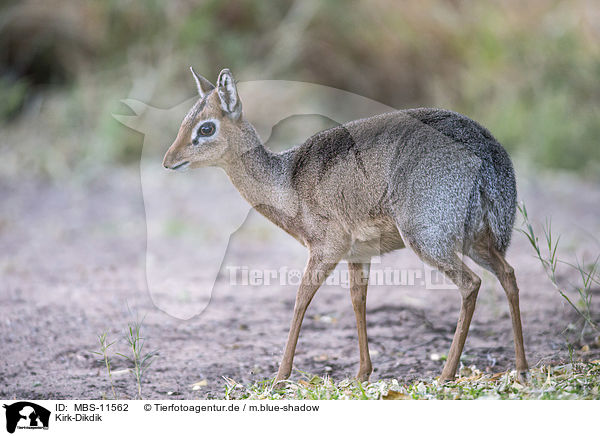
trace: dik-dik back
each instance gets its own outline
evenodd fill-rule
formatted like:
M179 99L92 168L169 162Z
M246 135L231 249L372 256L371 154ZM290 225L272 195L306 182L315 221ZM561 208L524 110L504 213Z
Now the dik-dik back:
M296 238L309 249L308 263L298 291L289 336L276 380L289 377L302 319L315 292L340 260L347 259L350 273L351 295L357 322L360 357L359 379L367 380L372 370L366 332L366 292L371 256L408 246L424 261L440 270L458 286L462 301L458 324L440 381L454 378L473 312L481 280L461 259L465 254L498 277L507 294L513 325L517 368L522 379L527 369L524 351L516 279L504 256L510 240L516 205L515 180L511 161L503 148L486 129L467 117L447 110L425 109L404 110L355 121L316 134L301 145L282 153L274 153L264 147L253 126L245 120L235 82L229 70L222 70L215 86L193 71L200 98L183 121L176 139L165 155L163 166L172 169L216 165L222 167L245 199L267 218Z

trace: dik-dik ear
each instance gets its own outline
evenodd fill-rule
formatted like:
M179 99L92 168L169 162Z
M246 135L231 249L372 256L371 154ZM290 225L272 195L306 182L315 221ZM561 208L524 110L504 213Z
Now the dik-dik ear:
M212 83L202 76L197 74L190 65L190 70L196 82L198 92L201 98L205 96L208 92L212 91L215 87Z
M229 69L223 69L220 73L217 82L217 90L223 111L229 115L232 119L237 120L241 116L242 110L242 106L237 91L234 79Z

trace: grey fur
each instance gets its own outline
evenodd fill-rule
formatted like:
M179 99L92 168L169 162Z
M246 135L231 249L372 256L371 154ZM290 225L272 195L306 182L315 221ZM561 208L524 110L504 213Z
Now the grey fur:
M245 199L262 214L309 248L309 262L299 290L288 342L277 378L284 379L289 375L301 322L309 302L323 280L341 259L348 259L351 276L368 278L368 265L372 256L409 246L425 261L443 272L459 286L463 302L457 330L442 377L448 379L454 377L481 281L456 255L467 255L498 276L509 297L517 350L517 367L523 372L527 367L523 351L517 287L512 269L503 258L510 241L516 206L516 186L513 168L508 154L487 129L461 114L441 109L414 109L397 111L350 122L318 133L300 145L281 153L274 153L264 147L253 126L243 118L234 80L228 69L219 75L216 92L210 91L186 116L176 140L165 156L164 167L175 168L189 161L193 167L217 165L223 168ZM368 378L371 368L366 337L365 307L366 285L352 284L352 299L357 318L361 356L360 379ZM189 146L190 127L203 120L217 117L220 121L220 131L200 149Z
M389 220L393 220L404 235L424 247L424 251L434 258L443 258L458 250L469 255L471 242L488 230L493 237L496 248L503 254L510 241L516 205L516 186L511 162L506 152L488 131L474 121L454 112L437 109L414 109L385 114L349 123L318 133L299 146L282 153L273 153L263 147L257 137L253 146L245 150L239 161L257 185L263 187L273 182L272 175L276 173L279 187L295 193L303 206L302 215L293 221L326 221L327 225L312 229L306 225L300 236L308 247L312 241L322 240L322 228L347 229L348 236L352 238L352 229L374 226L382 230L381 254L401 246L396 235L388 230ZM287 205L272 204L253 194L248 198L253 206L269 205L281 212L288 210ZM280 219L267 211L267 218L281 225ZM253 129L246 128L250 136Z

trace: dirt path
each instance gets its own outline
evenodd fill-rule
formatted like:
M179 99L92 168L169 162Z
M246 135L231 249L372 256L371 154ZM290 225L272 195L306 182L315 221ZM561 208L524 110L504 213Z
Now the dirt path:
M305 260L304 249L291 238L252 212L241 229L232 236L208 308L187 322L173 317L155 307L147 289L145 274L146 224L138 171L117 171L94 182L45 184L40 182L18 183L0 182L2 209L0 219L0 397L42 399L70 398L97 399L110 392L105 370L89 350L97 350L97 335L106 329L112 339L121 338L128 322L145 315L143 331L147 349L159 352L145 378L142 395L151 398L203 398L223 395L223 375L244 383L274 376L286 336L296 291L294 285L231 286L226 265L243 265L253 269L303 268ZM460 304L456 290L426 290L418 279L413 286L370 286L368 301L368 324L374 369L372 380L391 377L406 380L439 375L443 362L430 359L432 354L447 354ZM309 309L301 335L295 362L296 368L309 373L328 374L337 380L355 375L358 364L357 340L348 289L330 284L321 289ZM574 252L589 259L600 251L598 210L600 188L569 178L528 179L520 175L520 197L526 201L531 216L538 221L552 215L555 232L563 235L561 245L568 260L574 260ZM520 284L527 356L531 365L568 359L567 345L561 333L576 317L550 285L522 235L515 233L509 256ZM478 269L484 281L464 354L464 362L496 373L513 367L513 345L508 306L499 284L488 274ZM220 232L219 217L228 212L232 199L221 193L221 179L210 176L190 207L197 213L213 219L207 238ZM424 268L412 252L404 250L385 256L373 269L400 268L418 271ZM122 398L135 396L135 384L127 373L115 377L117 390ZM167 296L169 307L184 309L194 302L176 293ZM190 258L177 256L181 268L197 272L203 268ZM577 356L586 359L598 358L598 348ZM114 359L115 371L127 368L124 359ZM208 384L194 391L190 385L205 378ZM595 296L594 310L600 314L600 298ZM210 245L194 247L198 252L212 250ZM115 350L126 351L122 340ZM184 241L186 231L175 233ZM181 185L191 183L181 176Z

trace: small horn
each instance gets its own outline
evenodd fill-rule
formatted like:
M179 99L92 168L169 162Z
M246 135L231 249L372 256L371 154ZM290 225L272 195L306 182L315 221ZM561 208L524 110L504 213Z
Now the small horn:
M190 66L190 70L192 73L196 82L198 92L200 97L204 97L208 92L212 91L216 87L212 83L202 76L197 74L194 70L192 66Z

